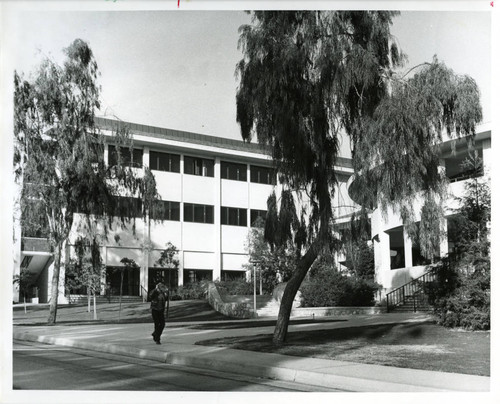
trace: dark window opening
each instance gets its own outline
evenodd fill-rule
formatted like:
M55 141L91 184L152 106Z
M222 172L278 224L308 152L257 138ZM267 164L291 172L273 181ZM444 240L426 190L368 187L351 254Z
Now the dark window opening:
M251 175L250 182L256 183L274 185L276 184L276 176L274 170L270 168L255 166L251 166Z
M260 218L261 218L263 223L265 222L267 214L267 211L263 210L256 210L252 209L250 213L251 217L251 226L254 227L259 217Z
M244 164L240 164L225 162L221 162L221 178L224 179L234 180L247 182L247 166Z
M131 167L136 167L141 168L143 164L143 150L141 149L133 148L132 150L126 147L120 147L120 154L123 165ZM108 165L113 166L117 165L118 161L118 151L116 146L110 145L108 147Z
M405 267L404 239L403 230L402 226L391 230L387 232L389 236L390 244L391 269L397 269Z
M151 291L155 288L157 284L161 282L166 285L170 291L178 287L178 269L160 268L148 268L148 296Z
M221 207L221 225L230 225L246 227L247 225L247 210L245 209L239 208Z
M236 270L222 270L221 273L221 277L222 281L224 281L245 280L246 276L246 271Z
M180 155L173 154L160 152L150 151L150 160L149 165L151 170L163 171L180 173Z
M142 202L139 198L125 197L119 196L114 198L114 216L121 217L131 218L133 217L138 218L142 217Z
M109 288L109 294L115 296L120 296L120 284L122 288L122 296L140 296L140 269L136 269L123 267L114 267L108 266L106 269L106 276L107 288ZM123 273L123 282L121 282L122 271Z
M184 203L184 222L191 222L212 224L214 223L214 216L213 211L214 207L210 205L202 205L198 204Z
M159 220L180 221L180 203L171 201L157 201L151 211L150 215L151 219L155 220Z
M471 153L467 152L463 152L451 157L445 159L446 176L447 176L450 182L456 182L478 177L484 175L484 168L482 163L477 167L473 167L466 163L469 159L469 161L473 160ZM482 149L479 149L474 151L475 154L477 151L477 158L482 159L483 156Z
M214 177L214 160L205 159L185 156L184 161L184 173L193 175L210 177Z
M212 281L213 279L213 271L211 270L195 270L185 269L183 272L184 277L183 280L184 285L188 284L203 281L201 280Z

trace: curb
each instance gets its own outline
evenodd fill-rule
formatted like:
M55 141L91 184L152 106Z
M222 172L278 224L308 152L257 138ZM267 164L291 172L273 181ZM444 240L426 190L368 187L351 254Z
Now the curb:
M338 374L347 366L333 367L319 367L315 369L308 370L282 366L272 366L248 362L244 364L233 359L234 356L241 355L240 351L222 348L214 348L208 349L198 347L190 352L183 353L158 351L111 344L106 344L81 341L63 337L40 336L23 332L13 332L13 339L77 348L154 361L174 365L205 369L254 377L300 383L308 385L354 392L440 392L463 391L477 391L488 392L490 388L490 379L486 377L466 375L457 375L461 378L466 378L468 383L464 384L457 384L452 387L443 387L437 382L432 385L422 383L418 385L418 380L412 380L413 384L393 381L377 380L377 372L371 372L369 377L361 375L353 376ZM379 365L365 365L345 363L356 367L371 366L377 367ZM221 357L222 350L225 357Z

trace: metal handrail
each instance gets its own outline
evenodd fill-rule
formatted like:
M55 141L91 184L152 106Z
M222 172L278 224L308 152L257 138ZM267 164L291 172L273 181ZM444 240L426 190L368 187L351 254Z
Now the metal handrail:
M389 312L391 307L396 306L400 304L404 304L406 299L411 296L413 299L414 312L416 311L417 307L415 296L422 294L422 283L430 282L434 280L436 276L436 271L434 267L431 270L403 285L386 294L386 304L387 312Z

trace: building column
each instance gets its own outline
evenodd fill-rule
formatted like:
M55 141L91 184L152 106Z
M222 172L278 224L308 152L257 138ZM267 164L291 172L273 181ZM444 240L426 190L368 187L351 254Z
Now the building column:
M147 296L143 296L143 287L147 292L148 288L148 279L149 257L152 245L151 244L150 232L151 232L150 225L151 227L149 213L148 211L144 221L143 236L142 261L140 277L140 295L147 299ZM145 146L143 150L143 159L142 164L144 168L148 168L150 159L150 151L149 147Z
M180 243L178 255L179 262L178 275L178 286L182 286L184 283L183 274L184 276L184 254L183 243L184 221L184 195L183 191L184 183L184 156L182 153L180 156L180 165L181 187L180 214L180 227L181 231L180 238Z
M214 168L215 190L214 217L215 234L214 237L214 257L213 280L217 279L221 280L222 264L222 251L221 246L222 242L221 225L221 195L222 191L221 182L221 162L219 157L216 157L215 162Z
M405 267L408 268L413 266L413 262L412 251L413 244L411 238L407 232L405 228L403 228L404 251L405 257Z
M386 289L391 285L386 285L384 280L389 277L387 275L390 271L390 241L389 236L385 231L380 231L376 236L374 242L374 254L375 276L375 281L381 285Z

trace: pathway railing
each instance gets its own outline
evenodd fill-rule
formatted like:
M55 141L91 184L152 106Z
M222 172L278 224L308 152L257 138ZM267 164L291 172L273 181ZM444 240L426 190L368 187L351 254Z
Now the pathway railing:
M423 284L434 281L436 277L436 270L434 268L417 278L393 290L386 295L386 299L387 313L393 307L404 304L410 297L413 299L413 308L415 312L418 305L418 300L420 300L424 297Z

